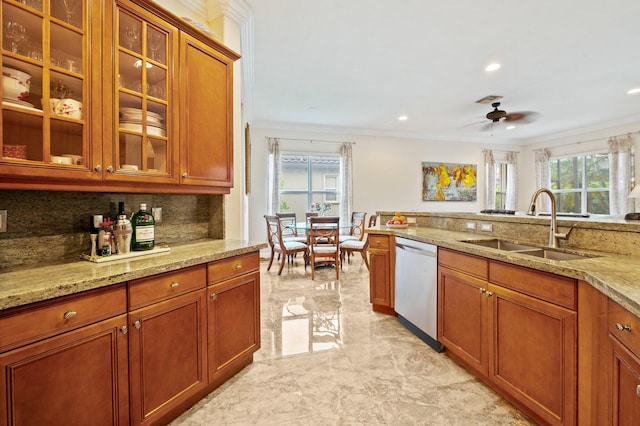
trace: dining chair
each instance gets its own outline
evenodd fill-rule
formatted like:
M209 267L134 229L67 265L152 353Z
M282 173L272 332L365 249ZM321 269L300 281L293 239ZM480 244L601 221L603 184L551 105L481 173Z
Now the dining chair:
M368 235L366 232L362 240L349 240L344 242L340 244L340 249L341 265L342 265L346 256L348 263L351 264L351 255L358 252L360 253L367 269L369 269L368 256L368 248L369 246Z
M339 217L322 217L318 216L309 218L310 223L309 232L309 261L311 268L312 281L315 279L315 266L320 265L334 264L336 272L336 279L339 279L340 260L339 221Z
M282 227L282 232L283 240L288 241L292 241L296 242L307 243L307 239L306 235L299 235L296 226L297 222L296 213L294 212L280 212L275 215L280 219ZM296 254L295 253L290 256L295 258Z
M351 227L349 230L349 234L340 236L340 242L343 243L350 240L362 240L364 236L365 222L367 212L352 212L351 219Z
M370 216L368 226L370 228L376 226L377 222L378 215L376 214L374 214Z
M305 268L308 261L308 247L306 243L296 241L286 240L283 236L281 219L274 215L265 215L267 229L268 241L271 251L270 260L266 271L269 271L272 265L276 253L278 253L280 261L280 267L278 273L280 275L284 267L285 261L293 262L293 256L298 253L303 253L304 258Z

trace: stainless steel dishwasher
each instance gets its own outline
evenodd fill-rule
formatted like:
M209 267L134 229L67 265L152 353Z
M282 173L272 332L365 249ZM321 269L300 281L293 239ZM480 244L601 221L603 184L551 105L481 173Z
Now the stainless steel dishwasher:
M395 299L395 310L398 314L398 320L418 337L438 352L442 351L443 346L437 339L437 246L404 238L396 238Z

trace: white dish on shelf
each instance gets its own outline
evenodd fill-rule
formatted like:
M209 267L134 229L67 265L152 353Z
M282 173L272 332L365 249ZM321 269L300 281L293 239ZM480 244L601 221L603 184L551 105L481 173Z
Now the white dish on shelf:
M66 98L65 99L51 98L50 101L50 111L51 113L59 116L81 120L82 118L82 102L78 101L74 99Z
M22 101L26 100L30 93L31 75L19 70L5 66L2 66L2 84L3 96L9 99L14 99Z
M133 131L142 133L143 131L142 125L137 123L124 122L120 121L120 127L121 129ZM149 135L164 137L166 136L166 131L164 128L148 125L146 127L146 133Z
M50 156L50 162L53 164L60 164L71 165L72 163L72 158L61 156L52 156L54 155Z
M121 167L122 170L136 171L140 170L139 169L137 165L129 164L122 164Z
M33 109L40 111L34 107L34 105L28 102L17 99L3 97L3 102L5 102Z

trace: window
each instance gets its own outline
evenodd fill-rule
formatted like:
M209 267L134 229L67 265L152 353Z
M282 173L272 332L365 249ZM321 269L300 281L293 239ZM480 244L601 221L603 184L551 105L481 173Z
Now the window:
M495 189L496 193L495 202L495 209L500 210L506 210L507 184L507 163L501 163L495 162Z
M551 186L551 190L556 195L557 212L583 214L601 214L606 215L610 214L609 203L609 164L608 155L604 153L598 153L553 159L549 162Z
M340 169L340 156L329 156L286 154L281 154L280 212L295 212L299 218L303 218L305 213L310 211L310 204L317 202L326 202L331 204L331 210L326 214L339 216L339 207L341 182Z

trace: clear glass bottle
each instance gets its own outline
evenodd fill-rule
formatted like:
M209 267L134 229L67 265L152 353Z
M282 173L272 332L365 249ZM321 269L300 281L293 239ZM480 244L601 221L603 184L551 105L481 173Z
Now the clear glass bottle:
M117 250L117 254L126 254L130 252L133 231L132 230L132 225L126 215L124 207L124 202L119 202L119 210L116 223L115 223L113 232L115 237Z
M139 211L133 215L131 222L133 230L131 245L131 249L135 251L150 250L154 248L155 234L155 221L153 215L147 211L146 203L141 203Z

